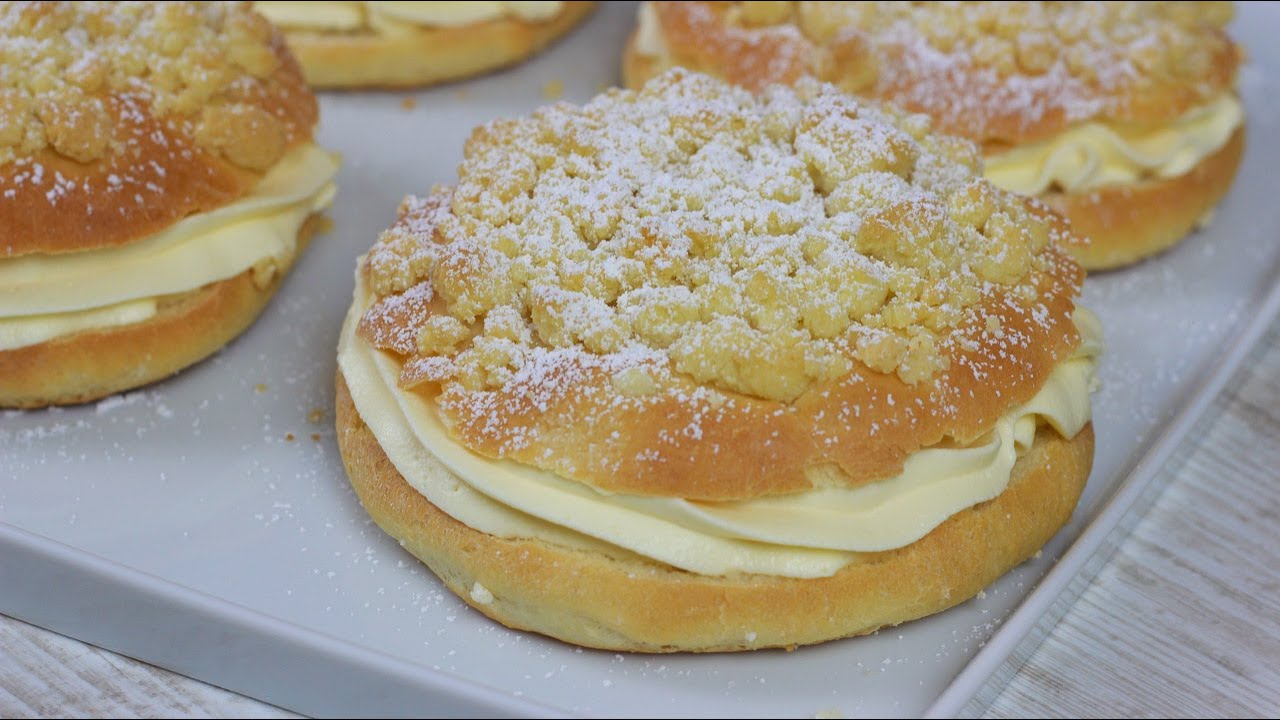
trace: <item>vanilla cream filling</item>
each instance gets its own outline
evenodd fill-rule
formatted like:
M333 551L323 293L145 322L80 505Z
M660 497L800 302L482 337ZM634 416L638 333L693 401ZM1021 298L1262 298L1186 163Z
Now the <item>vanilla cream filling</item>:
M345 2L335 0L321 1L299 0L257 0L254 4L254 8L274 24L283 28L319 31L347 32L360 30L365 24L364 2L355 1Z
M828 489L748 501L720 503L608 494L516 462L481 457L452 440L434 405L414 393L398 390L399 363L355 337L355 328L371 297L358 276L356 295L340 338L339 363L357 409L398 471L410 485L447 514L481 532L508 538L537 538L570 546L631 552L698 574L721 575L739 572L806 578L829 576L864 553L903 547L919 539L954 513L999 495L1007 485L1016 459L1033 441L1038 420L1047 422L1065 436L1074 436L1089 420L1096 357L1101 351L1101 329L1092 314L1080 308L1075 319L1083 339L1076 353L1058 366L1033 400L1001 418L986 439L971 448L928 448L910 456L901 475L854 489Z
M284 0L259 0L255 4L256 9L274 23L288 29L342 32L363 29L366 25L381 32L395 32L415 27L457 27L506 18L514 18L530 22L543 22L554 18L563 8L563 2L556 0L532 0L504 2L485 0L462 2L377 1L359 2L339 2L335 1L303 2Z
M57 337L85 330L124 325L143 321L155 316L157 309L157 299L145 298L87 310L45 314L11 318L0 318L0 351L14 349L42 343Z
M310 143L289 151L243 199L211 211L192 215L147 238L120 247L56 255L33 255L0 260L0 350L14 349L75 332L143 321L155 315L159 296L190 291L251 269L268 281L275 268L287 265L295 253L298 233L306 217L331 205L335 190L333 180L339 167L338 157Z
M637 53L644 56L658 58L666 58L669 54L652 2L642 2L639 8L637 18L637 28L634 48Z
M1182 176L1224 145L1244 121L1243 106L1234 95L1228 93L1207 105L1194 109L1168 125L1152 128L1141 128L1094 122L1074 127L1046 140L1017 146L1010 150L985 157L985 176L1001 188L1028 195L1037 195L1056 186L1068 192L1080 192L1110 185L1131 184L1150 177L1164 179Z

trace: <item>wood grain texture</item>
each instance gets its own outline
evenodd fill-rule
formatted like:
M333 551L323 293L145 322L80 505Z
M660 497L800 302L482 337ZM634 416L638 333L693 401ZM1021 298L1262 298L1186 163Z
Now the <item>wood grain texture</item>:
M1073 606L995 700L987 717L1055 716L1070 717L1153 716L1280 716L1280 431L1280 327L1276 325L1196 429L1186 451L1165 470L1166 489ZM0 717L155 717L293 717L283 710L0 616Z
M65 717L99 717L282 718L298 716L278 708L30 625L0 614L0 718Z
M1193 449L1163 471L1173 477L1159 498L1064 617L996 699L987 717L1016 717L1042 713L1066 717L1164 716L1227 717L1280 716L1280 511L1280 327L1274 327L1197 428Z

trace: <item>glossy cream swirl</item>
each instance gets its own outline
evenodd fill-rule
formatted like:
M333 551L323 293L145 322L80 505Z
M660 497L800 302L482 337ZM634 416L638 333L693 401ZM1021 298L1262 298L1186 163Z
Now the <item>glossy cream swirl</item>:
M901 475L854 489L825 489L755 500L719 503L608 494L519 463L482 457L451 440L433 405L415 393L398 390L399 364L389 355L373 349L355 336L355 327L371 299L358 273L356 295L340 339L339 363L357 409L396 468L414 488L443 511L472 528L499 537L531 537L576 547L635 553L697 574L716 575L741 572L805 578L829 576L862 554L902 547L919 539L956 512L999 495L1007 485L1016 459L1032 443L1038 422L1045 421L1066 437L1074 436L1090 419L1089 393L1095 383L1096 356L1101 352L1101 331L1096 319L1087 310L1078 310L1075 319L1083 339L1076 353L1058 366L1034 399L1004 416L984 441L967 448L927 448L909 457Z
M986 155L985 176L1000 188L1036 196L1056 186L1068 192L1082 192L1110 185L1132 184L1149 177L1165 179L1184 175L1226 143L1244 121L1243 107L1235 96L1228 93L1209 104L1195 109L1167 125L1153 128L1128 127L1096 122L1073 127L1048 140L1016 146L1008 151Z
M405 26L440 27L457 27L506 18L514 18L530 22L541 22L551 19L561 11L564 3L557 0L442 2L397 1L342 2L334 0L311 2L292 0L257 0L255 8L275 24L287 29L340 32L348 32L369 28L384 32L393 32Z

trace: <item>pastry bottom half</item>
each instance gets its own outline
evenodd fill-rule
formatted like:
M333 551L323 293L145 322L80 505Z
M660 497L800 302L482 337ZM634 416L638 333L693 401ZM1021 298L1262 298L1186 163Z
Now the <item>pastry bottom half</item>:
M287 42L301 65L308 84L319 89L385 88L423 86L469 77L520 62L568 32L588 16L595 6L589 2L569 2L555 19L537 23L508 18L459 27L421 28L403 34L287 32Z
M261 288L254 282L252 269L191 291L161 298L155 315L140 322L78 332L25 347L0 352L0 407L28 408L83 403L161 380L212 355L254 323L293 264L279 268L268 284ZM300 228L294 258L299 257L322 222L320 215L311 215Z
M804 579L760 575L702 576L622 552L618 556L569 548L536 539L508 539L477 531L441 511L404 480L358 413L340 370L337 379L336 422L340 450L351 481L366 510L381 528L432 569L450 589L478 611L514 629L533 631L586 647L643 652L712 652L798 646L863 634L935 613L971 598L1010 569L1032 556L1068 521L1083 490L1092 462L1094 440L1091 423L1069 441L1043 425L1028 452L1016 462L1008 488L998 497L957 513L918 541L900 549L867 555L826 578Z
M1166 250L1197 229L1214 210L1231 186L1241 161L1245 144L1245 130L1243 126L1236 130L1223 147L1203 159L1187 173L1169 179L1154 179L1131 185L1116 185L1078 193L1049 193L1038 198L1071 220L1073 229L1080 236L1088 239L1088 244L1070 246L1066 248L1087 270L1104 270L1128 265Z

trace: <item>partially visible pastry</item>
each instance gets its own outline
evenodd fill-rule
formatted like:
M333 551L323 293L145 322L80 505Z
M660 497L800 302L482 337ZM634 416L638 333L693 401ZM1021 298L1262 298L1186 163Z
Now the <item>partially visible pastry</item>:
M160 379L213 353L251 324L272 295L333 197L337 158L311 142L318 108L282 38L245 4L177 2L0 2L0 317L0 408L83 402Z
M282 29L310 84L318 88L394 87L427 85L469 77L522 61L572 29L590 13L596 3L571 0L424 2L257 0L254 7Z
M1104 269L1128 264L1166 249L1207 220L1235 177L1244 147L1244 112L1234 88L1243 53L1223 30L1233 15L1229 2L978 2L956 3L833 2L645 2L624 59L625 82L633 88L669 66L680 65L714 74L752 89L813 75L857 94L883 99L933 117L938 130L970 138L982 146L988 179L1007 189L1038 197L1069 217L1084 242L1069 248L1087 269Z
M1084 273L1057 245L1071 234L1062 218L981 179L977 151L968 141L929 133L928 117L884 111L812 80L755 96L712 78L676 70L635 91L612 90L582 107L561 104L478 128L467 142L457 184L405 202L398 219L358 264L355 296L340 337L337 407L338 444L353 485L372 518L477 610L508 625L592 647L653 652L738 650L808 644L870 632L964 602L1038 549L1069 519L1089 473L1093 448L1089 395L1101 339L1095 318L1074 304Z

